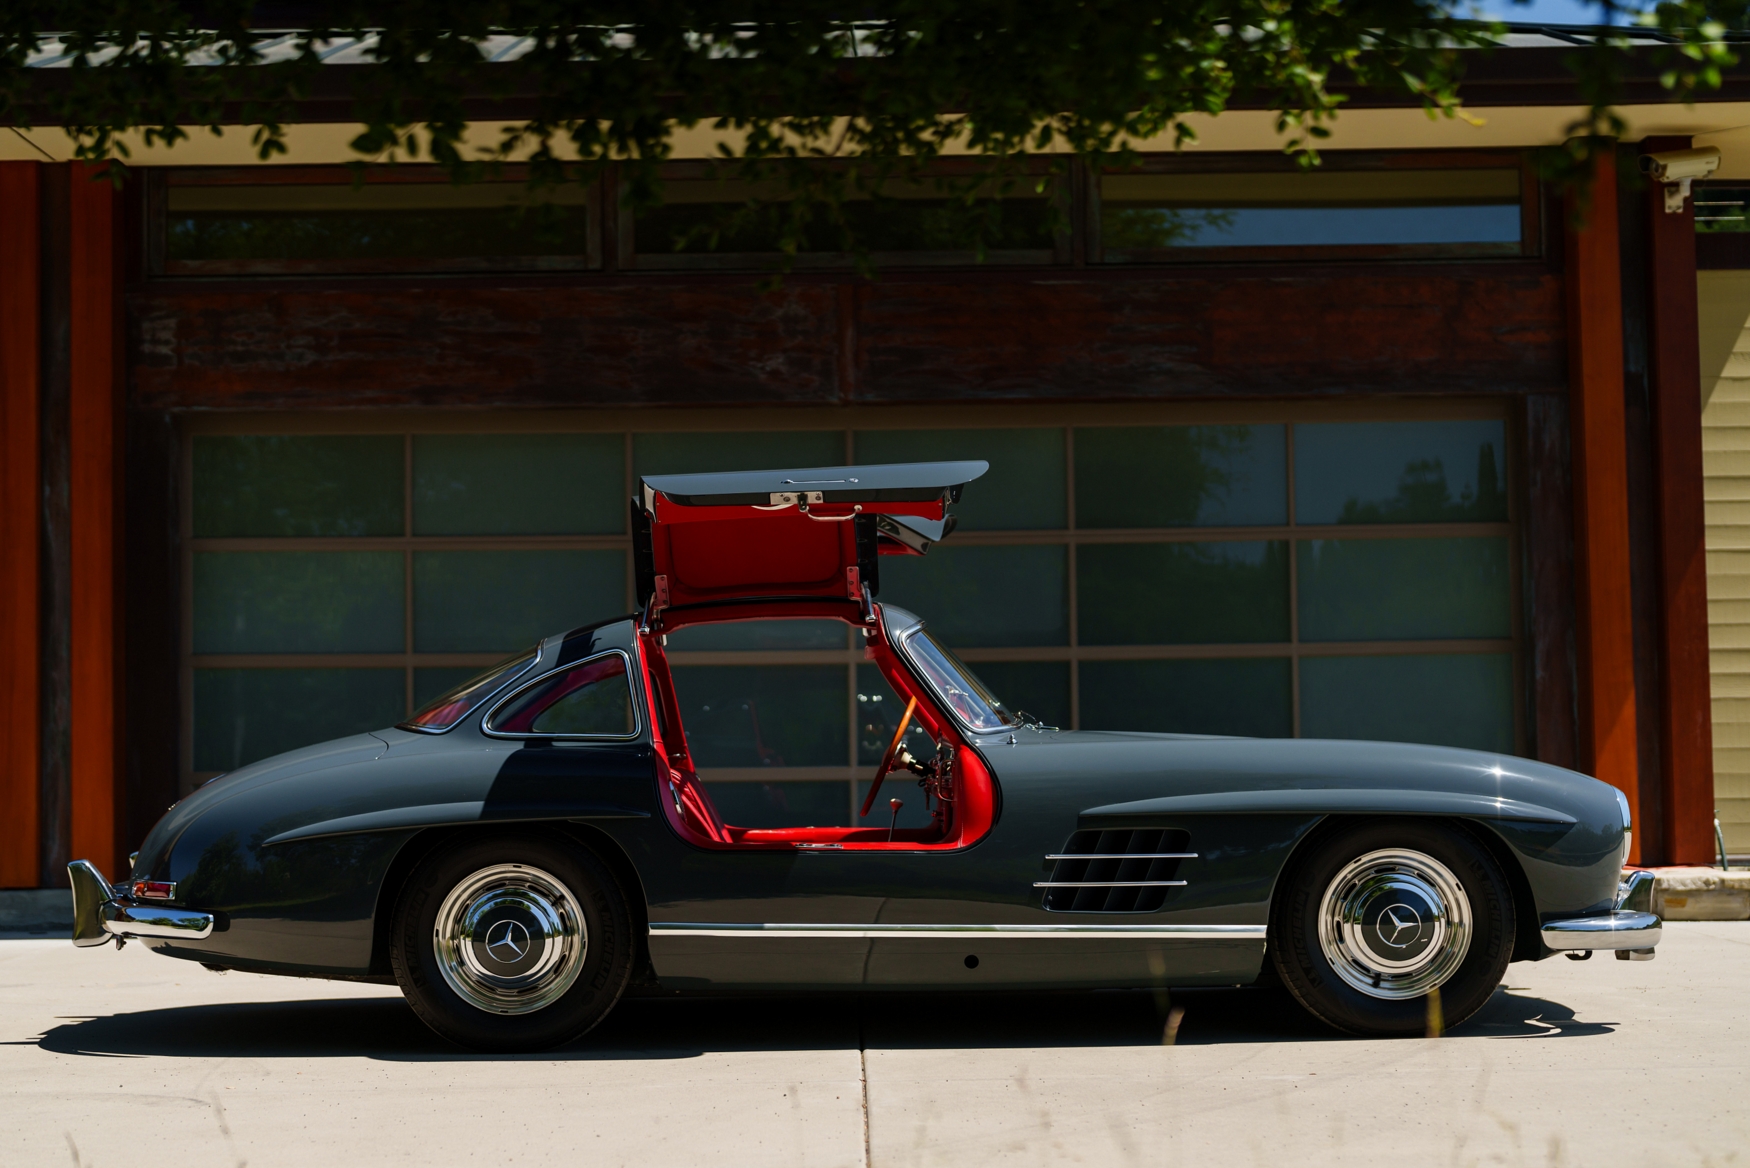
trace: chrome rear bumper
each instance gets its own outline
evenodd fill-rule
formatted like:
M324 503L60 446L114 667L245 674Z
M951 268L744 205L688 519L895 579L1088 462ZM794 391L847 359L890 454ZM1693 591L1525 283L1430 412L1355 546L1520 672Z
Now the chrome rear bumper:
M68 864L73 901L73 943L81 948L102 945L114 939L150 937L198 940L208 937L215 927L213 914L119 896L95 865L84 859Z
M1662 919L1650 911L1654 876L1650 871L1638 870L1626 875L1620 884L1613 911L1580 917L1545 922L1541 929L1542 942L1551 950L1572 952L1576 951L1615 950L1622 957L1651 958L1662 933Z

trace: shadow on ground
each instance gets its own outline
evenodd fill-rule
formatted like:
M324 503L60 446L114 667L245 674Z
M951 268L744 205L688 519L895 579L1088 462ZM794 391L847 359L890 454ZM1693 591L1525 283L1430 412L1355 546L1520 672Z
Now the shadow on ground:
M831 996L627 1000L587 1038L558 1051L526 1056L477 1055L457 1049L429 1031L400 999L383 997L215 1004L142 1011L68 1021L35 1041L53 1053L102 1057L359 1057L407 1061L508 1058L589 1060L684 1059L710 1052L772 1050L1112 1047L1161 1044L1168 1005L1185 1010L1175 1039L1182 1045L1343 1040L1310 1019L1281 991L1259 989L1181 990L1170 997L1145 991L1032 994ZM1561 1004L1502 989L1476 1016L1450 1033L1452 1039L1573 1037L1610 1033L1613 1024L1582 1022Z

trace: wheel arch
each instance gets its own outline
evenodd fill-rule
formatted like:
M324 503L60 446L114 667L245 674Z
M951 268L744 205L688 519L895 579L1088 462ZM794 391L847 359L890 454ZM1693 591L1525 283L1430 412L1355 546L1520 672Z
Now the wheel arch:
M1310 850L1334 834L1357 824L1400 818L1440 823L1459 830L1485 850L1497 862L1508 882L1515 915L1514 961L1539 959L1543 954L1538 910L1529 880L1511 847L1499 834L1483 823L1459 817L1439 816L1363 815L1346 814L1327 816L1296 840L1277 872L1270 894L1268 919L1273 922L1278 899L1287 881ZM1270 951L1275 942L1274 935L1267 934L1264 970L1271 970Z
M432 853L451 842L487 832L521 831L531 835L544 835L586 849L607 865L621 885L634 926L634 979L648 963L648 903L640 876L626 851L612 836L591 825L561 821L548 823L530 822L507 824L486 823L426 828L416 833L397 852L380 883L372 924L372 944L369 970L372 975L392 976L389 953L394 910L412 873Z

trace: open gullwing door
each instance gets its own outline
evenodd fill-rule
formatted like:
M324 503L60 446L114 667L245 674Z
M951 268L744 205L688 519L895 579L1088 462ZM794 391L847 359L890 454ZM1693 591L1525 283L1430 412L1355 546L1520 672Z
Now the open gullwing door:
M951 531L955 522L947 508L959 500L964 485L989 470L984 460L693 474L644 476L632 505L638 603L647 614L684 607L770 600L832 600L867 604L879 591L878 556L886 554L921 554Z

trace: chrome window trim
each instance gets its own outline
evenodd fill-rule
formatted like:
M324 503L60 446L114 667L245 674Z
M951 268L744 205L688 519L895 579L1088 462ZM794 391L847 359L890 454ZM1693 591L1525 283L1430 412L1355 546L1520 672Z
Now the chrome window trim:
M394 728L410 732L436 736L449 733L470 719L477 710L486 708L492 704L495 697L539 665L544 655L548 637L536 644L534 654L525 667L503 680L500 685L487 694L476 707L447 726L440 728L421 727L411 724L411 715L408 721L394 724Z
M626 742L639 740L644 733L645 719L632 682L637 665L626 649L612 648L562 667L565 671L588 665L609 656L620 656L625 666L625 679L634 722L632 730L625 734L567 734L528 732L507 732L494 729L491 724L502 708L530 689L544 682L561 670L556 667L520 686L494 703L481 722L481 734L493 738L511 740L530 740Z
M936 703L965 734L979 736L1008 733L1025 728L1024 724L1006 725L985 729L975 727L959 714L931 680L926 672L918 663L910 647L910 640L925 628L927 622L907 612L912 621L896 631L888 627L887 636L915 679L934 699ZM883 605L883 625L886 626L885 615L888 609Z

